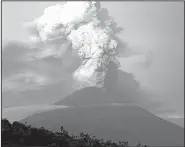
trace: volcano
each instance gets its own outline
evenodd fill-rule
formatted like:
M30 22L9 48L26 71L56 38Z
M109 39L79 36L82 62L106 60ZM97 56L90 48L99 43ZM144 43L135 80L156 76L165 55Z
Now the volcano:
M109 99L112 95L101 89L93 87L88 87L75 92L64 99L55 103L55 105L65 105L72 106L61 110L53 110L45 112L35 114L24 119L20 122L27 122L33 126L40 127L44 127L50 130L55 131L60 131L60 127L62 126L72 133L77 135L81 132L90 133L88 134L93 135L98 138L109 139L115 141L123 140L124 141L128 141L130 145L136 145L138 141L142 144L146 144L150 146L183 146L184 140L184 132L182 128L174 124L160 118L156 116L144 109L138 106L134 105L111 105Z
M58 82L58 78L65 77L61 74L65 71L59 71L64 67L70 70L72 84L64 83L60 85L48 86L32 95L33 92L25 92L21 98L26 97L31 103L34 99L38 99L38 103L55 101L61 98L63 99L54 103L56 105L65 105L69 106L68 108L48 111L35 114L24 119L22 121L37 127L44 127L55 132L60 130L61 125L71 133L78 134L81 132L87 133L96 137L115 141L128 141L130 145L135 145L139 142L151 146L183 146L184 132L182 128L160 118L156 116L144 109L138 106L140 101L145 99L140 89L140 84L136 82L132 74L125 73L118 70L121 64L118 59L120 52L125 53L125 48L122 48L123 43L117 39L117 34L121 32L123 28L118 26L113 17L109 16L107 8L102 8L100 2L88 1L82 2L67 2L63 5L57 5L46 8L41 16L31 22L35 30L30 29L32 33L31 38L37 38L40 42L35 44L43 44L43 46L31 56L39 61L45 61L49 58L56 58L59 64L57 68L51 68L50 71L56 71L56 75L62 75L55 78ZM61 97L67 92L67 84L72 85L74 91L80 87L87 87L82 89L78 90L64 98ZM79 64L77 66L74 58L78 57ZM51 67L56 64L48 61ZM48 66L47 64L41 64L39 67ZM112 105L112 103L119 103L119 105ZM45 70L46 74L50 70ZM75 62L74 68L71 67ZM128 51L129 55L132 52ZM68 52L70 56L68 57ZM11 70L11 68L6 70Z
M144 98L141 97L145 97L139 88L138 82L134 79L132 74L127 73L120 70L113 69L114 67L115 66L111 66L111 68L109 68L107 79L105 81L105 88L98 88L94 86L90 87L87 87L80 90L77 90L66 97L54 103L54 105L62 105L78 107L90 106L94 106L105 105L113 103L125 103L129 104L138 103Z

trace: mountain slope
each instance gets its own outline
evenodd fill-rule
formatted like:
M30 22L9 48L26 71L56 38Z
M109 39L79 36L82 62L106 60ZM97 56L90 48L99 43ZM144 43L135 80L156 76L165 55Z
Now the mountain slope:
M43 126L48 129L55 131L59 131L61 125L65 127L69 132L76 133L84 132L91 133L96 136L105 139L109 139L117 141L118 140L122 140L129 141L129 143L135 145L138 140L143 144L155 146L179 146L184 144L184 133L182 128L162 119L139 107L135 106L114 106L108 105L106 106L95 106L72 108L68 108L60 110L54 110L33 115L26 118L21 121L23 122L27 122L32 125L39 127Z
M58 105L75 106L75 107L79 106L80 107L86 106L101 105L108 104L110 96L105 90L99 88L93 87L88 87L81 90L78 90L73 93L69 95L63 99L53 104Z
M183 128L184 128L184 118L167 118L166 120L175 124Z
M120 93L116 91L106 91L105 89L93 87L87 87L76 91L64 98L54 103L54 105L62 105L79 107L88 106L106 105L112 103L133 103L133 104L140 100L142 99L140 98L136 99L136 96L135 96L134 96L127 91L127 92L122 91L122 94L120 91ZM139 97L142 94L140 93L135 91L133 93L136 95L137 93ZM124 95L124 100L123 97L123 93Z

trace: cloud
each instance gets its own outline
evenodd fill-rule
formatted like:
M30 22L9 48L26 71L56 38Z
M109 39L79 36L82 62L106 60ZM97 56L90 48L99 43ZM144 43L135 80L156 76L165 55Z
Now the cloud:
M184 118L184 116L176 115L170 115L166 117L171 118L176 118L176 119L180 118Z
M72 58L70 54L66 54L64 60L62 61L54 56L51 56L51 54L49 48L53 46L51 45L47 45L43 48L45 49L39 48L34 48L28 44L17 42L8 42L4 47L2 53L2 73L3 87L3 91L9 91L14 90L12 91L18 90L18 91L22 90L38 88L41 86L51 84L57 82L63 81L70 77L72 74L73 69L77 63L77 59L75 62L71 63L65 62L66 58ZM48 53L49 51L49 55L48 57Z
M26 48L24 44L20 43L12 42L10 43L6 43L6 44L3 49L2 54L2 77L6 77L12 75L14 73L18 72L20 70L29 66L29 64L27 64L23 58L25 53L29 52L28 48Z
M3 49L2 54L2 88L3 92L2 95L3 103L3 107L7 107L24 105L37 104L50 104L60 99L66 95L73 90L72 83L73 85L72 74L74 70L76 70L78 62L78 58L73 58L70 52L66 52L65 56L62 61L59 58L52 55L47 56L47 48L53 47L53 45L48 44L44 46L36 47L32 46L26 42L7 42Z
M133 46L125 42L124 42L123 46L124 50L124 52L119 54L118 58L120 61L121 65L121 69L125 71L126 72L135 74L137 71L148 70L152 66L153 56L153 52L145 47L137 45L138 46Z
M35 73L30 71L30 73L28 70L27 72L16 74L8 78L3 79L2 92L9 91L14 91L18 92L23 91L29 89L39 89L40 87L40 86L49 84L50 82L51 84L50 79L49 79L43 75L39 75Z

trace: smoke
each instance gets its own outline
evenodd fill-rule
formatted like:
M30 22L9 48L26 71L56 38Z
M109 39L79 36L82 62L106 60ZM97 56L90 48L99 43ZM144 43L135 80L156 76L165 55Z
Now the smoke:
M83 87L91 86L104 87L104 83L107 73L109 64L112 63L117 67L119 67L119 62L116 57L118 54L118 48L120 41L116 39L116 34L123 30L122 28L118 27L115 21L108 14L107 10L101 8L100 2L86 1L82 2L79 1L75 2L68 2L63 5L58 5L49 7L44 10L44 14L40 17L36 19L30 24L25 25L29 28L31 43L40 47L39 55L34 55L38 58L46 58L50 56L61 59L61 63L66 65L66 67L74 67L70 69L73 73L73 77L77 84ZM75 63L75 66L72 64Z

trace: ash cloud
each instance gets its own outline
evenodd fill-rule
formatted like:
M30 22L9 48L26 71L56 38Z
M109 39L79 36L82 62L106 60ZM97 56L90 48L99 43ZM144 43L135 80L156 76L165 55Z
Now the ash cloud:
M116 57L118 53L117 49L120 41L116 39L116 34L123 30L122 28L118 27L115 21L108 15L108 11L106 9L102 9L99 2L87 1L82 2L78 1L79 2L68 2L63 5L58 5L49 7L44 10L44 14L40 17L33 21L31 25L27 25L31 33L31 40L34 41L38 45L42 44L42 54L46 53L42 58L49 56L53 56L57 58L61 59L63 64L70 63L66 66L71 68L71 63L79 63L70 70L73 71L73 77L77 84L81 87L90 87L88 86L104 87L104 81L108 70L108 66L111 62L115 63L118 68L119 66L119 62ZM71 52L71 57L67 60L65 56L68 52L68 56ZM51 46L46 49L46 48L49 44Z

